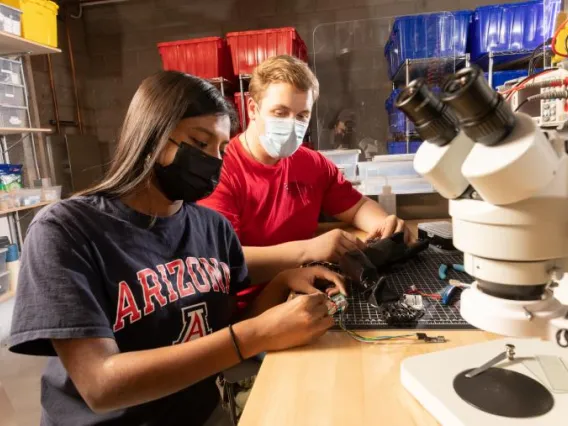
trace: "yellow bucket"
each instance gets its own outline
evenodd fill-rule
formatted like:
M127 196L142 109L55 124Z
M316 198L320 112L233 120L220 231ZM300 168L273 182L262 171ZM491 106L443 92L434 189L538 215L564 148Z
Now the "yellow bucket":
M59 7L56 3L48 0L1 0L0 2L19 9L22 11L22 28L23 38L54 47L58 47L57 26L57 15Z
M0 3L0 4L4 4L18 9L21 9L21 0L1 0Z

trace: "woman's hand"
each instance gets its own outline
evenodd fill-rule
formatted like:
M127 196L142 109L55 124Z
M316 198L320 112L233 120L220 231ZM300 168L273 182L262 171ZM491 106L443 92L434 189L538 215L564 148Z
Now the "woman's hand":
M324 290L327 295L331 296L338 293L347 294L343 277L335 273L324 267L318 266L287 270L280 273L275 279L280 281L291 291L296 293L311 294L320 293ZM317 281L323 281L332 284L324 289L320 289L316 287Z
M267 351L275 351L303 345L324 334L334 323L333 318L328 315L327 296L319 291L308 295L300 295L286 302L272 308L252 320L256 325L263 342L263 349Z

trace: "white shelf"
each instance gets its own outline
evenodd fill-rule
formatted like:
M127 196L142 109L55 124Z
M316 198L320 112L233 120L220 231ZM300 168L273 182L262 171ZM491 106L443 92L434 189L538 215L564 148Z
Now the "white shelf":
M45 201L47 202L42 202L27 206L23 206L18 208L14 208L5 210L0 210L0 215L4 215L17 212L22 211L33 209L46 206L47 205L51 204L55 201Z
M27 40L23 38L6 32L0 31L0 55L35 55L57 53L61 53L60 49L55 48L31 41Z
M1 128L0 126L0 135L22 134L25 133L50 133L54 130L46 128Z

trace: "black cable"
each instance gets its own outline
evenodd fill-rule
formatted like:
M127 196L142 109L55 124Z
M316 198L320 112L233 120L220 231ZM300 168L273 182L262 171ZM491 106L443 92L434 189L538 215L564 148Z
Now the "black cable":
M530 98L527 98L523 100L517 107L514 112L518 112L523 106L531 100Z
M536 54L529 62L529 69L528 74L529 76L533 75L536 71L536 68L538 63L542 58L542 66L544 67L546 63L546 59L552 55L552 53L549 49L545 51L541 51Z
M563 348L568 348L568 330L564 329L561 329L557 331L556 336L556 340L558 345Z
M552 42L552 38L549 39L542 43L533 50L530 57L529 56L529 61L528 65L529 67L528 72L529 76L531 75L531 71L530 68L531 64L534 59L535 55L540 51L544 51L541 49Z
M544 43L542 43L534 49L531 54L529 58L528 67L528 74L531 75L531 66L535 57L535 56L539 50L540 49L546 44Z

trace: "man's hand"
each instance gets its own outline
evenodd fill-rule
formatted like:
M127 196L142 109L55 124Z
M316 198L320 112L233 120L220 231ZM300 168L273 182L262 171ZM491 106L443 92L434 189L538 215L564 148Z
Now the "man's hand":
M394 215L391 215L386 217L375 231L369 233L366 240L367 241L379 238L382 239L388 238L394 234L400 232L404 232L405 237L404 239L406 243L411 242L412 237L409 230L405 224L403 220Z
M274 280L282 280L282 282L291 292L307 294L321 293L321 289L315 288L316 280L324 280L334 284L325 290L327 295L330 296L340 293L347 295L343 277L335 273L324 267L318 266L313 267L301 268L283 271Z
M347 252L353 251L358 249L361 250L365 248L365 244L361 240L345 231L339 229L335 229L312 239L307 241L306 253L308 258L312 261L325 261L337 263L342 255Z

